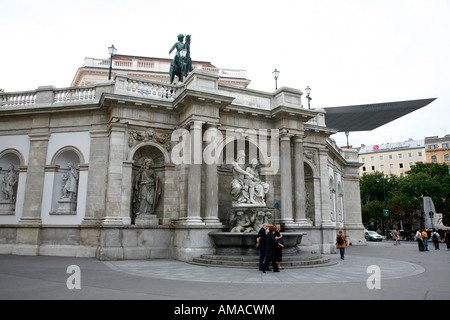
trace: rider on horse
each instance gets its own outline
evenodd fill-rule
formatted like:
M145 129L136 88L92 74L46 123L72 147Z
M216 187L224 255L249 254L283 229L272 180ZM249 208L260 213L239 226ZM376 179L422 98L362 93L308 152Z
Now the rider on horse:
M186 40L187 40L185 44L183 43L184 39L184 35L179 33L178 37L178 41L172 47L169 52L169 55L176 48L177 52L170 66L170 82L172 85L174 78L176 74L182 83L183 76L187 76L187 72L192 71L192 68L189 63L189 67L186 67L186 62L190 62L190 35L186 36ZM186 58L181 57L180 52L184 49L187 51Z

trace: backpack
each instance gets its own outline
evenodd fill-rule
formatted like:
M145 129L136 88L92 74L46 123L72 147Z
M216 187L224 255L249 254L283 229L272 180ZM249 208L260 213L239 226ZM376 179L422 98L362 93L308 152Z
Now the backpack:
M344 241L340 235L338 235L337 240L338 245L340 245L344 244Z
M432 237L435 242L439 241L438 240L438 236L436 232L432 235L434 236Z

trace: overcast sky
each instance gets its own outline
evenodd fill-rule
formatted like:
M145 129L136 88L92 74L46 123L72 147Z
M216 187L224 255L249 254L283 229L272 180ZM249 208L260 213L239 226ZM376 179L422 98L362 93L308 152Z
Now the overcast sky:
M76 71L83 63L85 57L108 58L108 46L114 43L118 54L170 58L168 52L180 33L192 33L191 55L194 60L209 61L220 68L245 69L251 82L249 88L273 92L275 84L271 72L276 68L281 71L277 85L302 89L311 86L312 108L318 108L431 98L438 98L428 106L370 132L351 132L349 142L354 146L396 142L436 135L441 137L450 132L450 0L269 0L229 0L225 1L165 0L100 0L54 1L0 0L0 87L7 92L31 90L44 85L69 87ZM344 133L332 136L340 146L347 145Z

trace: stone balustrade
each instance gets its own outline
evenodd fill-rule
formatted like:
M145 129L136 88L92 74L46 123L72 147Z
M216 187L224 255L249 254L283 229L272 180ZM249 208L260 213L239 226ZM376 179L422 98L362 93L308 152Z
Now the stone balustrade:
M121 75L117 75L114 82L110 82L102 83L87 87L70 87L66 88L42 87L32 91L10 92L0 92L0 109L23 107L41 107L45 105L69 105L91 103L98 103L102 93L105 92L129 95L145 98L169 101L173 101L184 86L179 86L152 81L134 79Z
M170 62L158 61L152 61L136 59L128 60L117 60L113 59L112 66L114 70L122 70L145 71L168 73L170 69ZM246 79L246 71L241 69L227 69L223 68L207 67L197 63L193 62L192 67L195 69L205 70L205 71L220 75L222 77L239 78ZM110 67L110 59L106 59L86 58L83 67L108 68Z
M0 94L0 106L2 107L21 106L25 106L34 105L36 100L36 91L25 91L25 92L3 93Z
M136 79L129 78L121 75L117 75L115 79L115 84L114 93L130 95L137 96L145 98L158 99L169 101L173 101L184 87L179 85L170 85L170 84L152 81Z

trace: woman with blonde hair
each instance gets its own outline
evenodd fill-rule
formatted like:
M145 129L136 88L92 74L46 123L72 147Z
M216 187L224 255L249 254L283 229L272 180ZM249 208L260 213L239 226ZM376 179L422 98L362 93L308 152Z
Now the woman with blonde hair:
M339 232L336 238L337 248L339 248L340 252L341 259L344 260L345 251L346 245L346 239L345 235L344 235L342 230L339 230Z
M276 253L275 259L277 262L279 271L285 269L281 267L282 255L282 248L281 246L277 246L276 249L275 253ZM279 232L281 231L281 227L280 225L276 225L275 234L274 232L275 238L275 240L277 240L279 244L284 244L283 239L283 235Z

